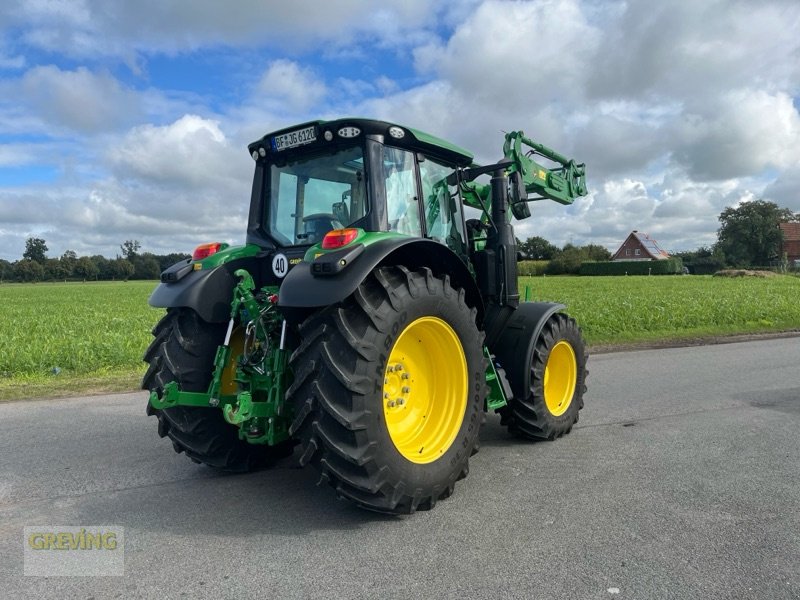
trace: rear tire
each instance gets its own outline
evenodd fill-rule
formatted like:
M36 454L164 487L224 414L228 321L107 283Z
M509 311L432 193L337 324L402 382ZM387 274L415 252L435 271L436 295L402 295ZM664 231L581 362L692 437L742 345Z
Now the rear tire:
M167 382L176 381L183 392L207 392L213 373L213 363L217 348L224 338L226 325L204 322L194 310L183 308L171 308L152 331L155 338L144 355L144 359L150 365L143 379L142 388L161 393ZM169 437L176 452L184 452L192 461L227 471L243 472L264 466L278 456L291 454L291 445L271 447L250 444L238 438L238 429L225 421L221 410L217 408L179 406L161 410L154 409L148 402L146 414L158 417L158 432L161 437Z
M562 313L556 313L550 317L543 327L535 346L531 368L530 392L525 399L514 398L500 411L502 422L510 432L521 437L538 440L553 440L570 432L584 404L583 395L586 390L585 380L588 373L586 369L587 355L584 340L575 320Z
M296 415L289 432L300 440L300 464L312 464L321 472L321 482L327 482L342 496L364 508L387 513L410 513L433 508L438 500L451 496L456 481L467 475L469 457L476 446L487 388L485 381L486 362L482 350L483 335L475 325L476 310L466 304L464 291L453 289L447 276L435 277L428 268L414 273L402 267L385 267L374 270L347 300L311 315L299 328L301 342L289 361L295 377L287 395Z

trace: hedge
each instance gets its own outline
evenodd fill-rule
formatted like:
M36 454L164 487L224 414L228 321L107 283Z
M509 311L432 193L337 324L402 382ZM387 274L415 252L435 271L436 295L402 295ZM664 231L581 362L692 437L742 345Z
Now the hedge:
M538 276L544 274L548 266L550 261L544 260L524 260L517 263L518 273L519 276Z
M650 275L679 274L682 272L683 264L681 258L674 258L650 261L624 261L602 262L588 261L582 263L579 273L581 275Z

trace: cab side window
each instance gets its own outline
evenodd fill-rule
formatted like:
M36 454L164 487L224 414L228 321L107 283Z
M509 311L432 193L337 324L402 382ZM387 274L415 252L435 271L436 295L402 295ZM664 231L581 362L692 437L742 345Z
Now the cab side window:
M445 166L426 158L420 164L420 171L426 228L428 237L445 244L459 255L465 254L465 233L463 227L462 207L458 193L458 187L448 185L447 179L456 169Z
M387 210L389 230L408 235L421 236L422 232L420 223L418 194L416 189L415 158L414 154L397 148L385 147L383 160L384 166Z

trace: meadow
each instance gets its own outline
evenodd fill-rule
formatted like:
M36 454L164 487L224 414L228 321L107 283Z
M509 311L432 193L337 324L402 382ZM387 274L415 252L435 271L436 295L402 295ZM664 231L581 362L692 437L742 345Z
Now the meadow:
M147 299L157 282L135 280L131 282L0 284L0 400L136 389L146 366L140 360L151 339L150 331L164 311L147 306ZM646 277L520 277L521 298L563 302L578 321L590 345L613 345L748 333L800 330L800 277L778 276L765 279L745 278L716 278L709 276Z

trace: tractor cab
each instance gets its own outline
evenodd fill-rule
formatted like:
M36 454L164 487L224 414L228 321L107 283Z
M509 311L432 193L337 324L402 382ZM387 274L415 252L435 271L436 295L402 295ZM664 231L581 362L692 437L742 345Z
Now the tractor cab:
M466 256L466 231L459 191L452 176L457 169L472 164L472 154L435 137L407 128L380 121L363 119L345 119L334 121L317 121L270 133L248 147L256 165L247 242L266 248L288 249L319 244L329 231L351 228L372 232L393 232L401 235L428 238L445 244L458 255Z

